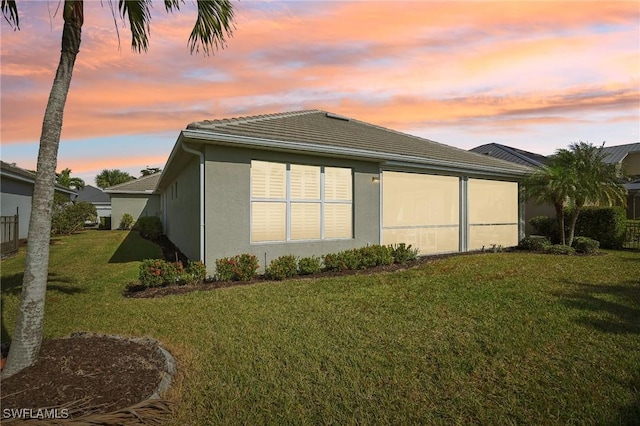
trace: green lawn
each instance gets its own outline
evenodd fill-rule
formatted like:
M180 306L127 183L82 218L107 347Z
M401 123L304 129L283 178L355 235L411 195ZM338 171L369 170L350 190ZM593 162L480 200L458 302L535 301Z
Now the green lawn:
M640 416L640 252L610 252L600 257L574 257L512 253L498 253L452 257L411 270L385 274L266 283L153 299L125 299L120 295L126 283L136 278L139 259L159 255L157 247L123 231L93 231L57 239L52 248L45 332L48 338L80 331L155 337L175 354L181 371L171 397L179 402L174 424L487 424L634 424ZM2 339L12 330L19 297L24 253L2 262Z

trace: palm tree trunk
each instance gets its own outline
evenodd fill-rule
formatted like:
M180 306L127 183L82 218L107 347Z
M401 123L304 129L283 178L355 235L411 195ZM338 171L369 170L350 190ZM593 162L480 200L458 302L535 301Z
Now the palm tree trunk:
M42 341L46 287L47 281L52 209L55 185L58 149L62 127L64 108L71 81L74 64L80 47L83 18L83 1L65 0L61 56L46 108L42 128L32 203L32 210L29 225L26 261L22 290L22 297L6 365L2 375L8 377L33 364L37 358Z
M580 211L581 207L576 206L571 210L569 229L569 234L568 238L567 245L571 246L574 239L575 233L575 228Z
M565 232L564 209L564 205L562 204L558 204L560 205L555 205L556 215L557 220L559 228L560 236L561 240L561 244L564 245L566 240L565 237Z

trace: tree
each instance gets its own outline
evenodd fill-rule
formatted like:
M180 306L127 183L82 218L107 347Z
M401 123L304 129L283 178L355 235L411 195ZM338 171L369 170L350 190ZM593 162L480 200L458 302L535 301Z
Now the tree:
M85 188L85 182L81 178L75 177L70 177L71 171L68 167L61 172L56 174L56 182L60 185L68 188L72 188L78 190Z
M101 188L105 188L127 182L135 178L128 173L117 169L104 169L101 173L96 176L95 180L97 186Z
M141 175L142 177L152 175L161 172L161 169L157 167L155 167L151 168L147 166L145 169L141 170Z
M65 0L62 8L63 28L60 58L43 119L32 202L32 212L29 225L27 252L20 307L3 376L8 377L33 364L37 357L41 344L44 319L44 307L48 269L50 234L58 150L63 122L64 109L71 82L74 65L80 48L82 28L84 20L83 0ZM197 19L188 40L191 53L203 51L206 56L226 44L225 36L232 34L233 10L230 0L197 0ZM151 0L118 0L117 12L109 1L114 16L118 13L123 20L128 20L132 38L132 51L148 51L148 41ZM15 29L19 29L19 15L16 0L2 0L0 7L6 22ZM178 10L183 2L176 0L164 0L165 10L171 12Z
M621 182L621 177L617 170L615 165L604 162L606 155L603 150L604 144L600 147L584 142L570 144L569 149L559 149L552 159L554 165L571 171L573 178L573 187L569 197L569 234L567 240L567 245L572 245L575 233L575 227L580 213L584 206L590 204L605 205L610 206L616 203L626 205L626 190Z

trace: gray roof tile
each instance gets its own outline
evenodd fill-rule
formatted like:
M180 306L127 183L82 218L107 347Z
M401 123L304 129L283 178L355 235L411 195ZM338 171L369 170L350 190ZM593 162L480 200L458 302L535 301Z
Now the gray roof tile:
M105 189L104 192L109 193L152 193L155 189L159 180L161 173L157 173L152 175L146 176L113 186Z

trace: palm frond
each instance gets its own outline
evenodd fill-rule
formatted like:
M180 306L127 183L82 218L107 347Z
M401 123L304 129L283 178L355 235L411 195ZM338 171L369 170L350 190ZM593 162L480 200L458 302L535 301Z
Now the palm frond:
M120 14L123 19L128 19L132 36L132 50L139 52L148 50L148 36L150 32L149 24L151 19L150 8L152 4L151 0L119 0L119 8Z
M180 3L184 3L184 1L176 0L164 0L165 8L167 12L172 12L175 10L179 10L180 6Z
M1 5L2 13L5 19L14 30L20 30L19 23L19 18L16 1L14 0L2 0Z
M205 55L213 54L213 52L219 48L224 48L226 41L226 35L232 36L233 19L234 15L233 8L229 0L197 0L198 13L197 19L188 41L191 54L194 52L199 53L201 48Z

